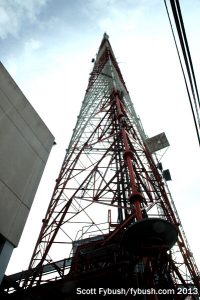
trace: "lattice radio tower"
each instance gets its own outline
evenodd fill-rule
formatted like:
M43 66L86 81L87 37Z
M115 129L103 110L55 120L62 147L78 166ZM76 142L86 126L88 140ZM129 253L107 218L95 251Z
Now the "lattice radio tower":
M176 210L160 166L157 162L152 146L156 140L147 139L141 124L136 114L127 89L106 33L105 33L95 60L93 58L94 65L86 92L73 134L63 163L53 193L29 267L22 286L27 290L54 282L73 282L75 287L119 287L149 289L183 289L183 294L168 295L166 299L198 299L199 291L199 273L189 247ZM142 295L140 299L163 299L161 295ZM156 138L165 140L165 135L161 134Z

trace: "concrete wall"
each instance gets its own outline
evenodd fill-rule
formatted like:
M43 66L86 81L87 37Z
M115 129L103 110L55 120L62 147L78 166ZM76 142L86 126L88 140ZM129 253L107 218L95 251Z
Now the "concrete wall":
M0 285L4 276L4 274L13 251L14 246L9 242L6 240L0 235Z
M15 83L1 63L0 66L0 234L4 236L15 247L17 246L20 238L27 218L39 183L53 143L55 139L46 126Z

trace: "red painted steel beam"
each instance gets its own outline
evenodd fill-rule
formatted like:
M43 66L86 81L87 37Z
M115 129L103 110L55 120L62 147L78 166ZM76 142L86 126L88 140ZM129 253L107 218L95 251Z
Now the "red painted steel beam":
M114 98L116 103L117 113L118 118L121 123L121 130L122 138L124 146L124 160L127 166L129 174L130 181L130 185L132 190L132 193L129 198L130 203L134 205L136 219L139 220L143 219L142 215L141 206L141 202L143 199L142 195L138 192L136 184L135 175L135 173L133 167L134 159L134 155L129 146L127 134L126 129L126 123L123 118L125 117L122 106L121 106L119 94L118 92L114 91Z

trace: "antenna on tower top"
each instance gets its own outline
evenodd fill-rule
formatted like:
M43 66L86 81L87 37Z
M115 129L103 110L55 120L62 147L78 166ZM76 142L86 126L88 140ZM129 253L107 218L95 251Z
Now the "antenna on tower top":
M105 32L103 38L105 39L109 39L109 35Z

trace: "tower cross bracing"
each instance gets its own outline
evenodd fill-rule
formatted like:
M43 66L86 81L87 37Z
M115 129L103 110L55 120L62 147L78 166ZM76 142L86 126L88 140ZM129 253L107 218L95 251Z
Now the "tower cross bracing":
M118 264L122 265L129 279L133 276L135 285L149 287L171 287L176 288L180 286L199 289L199 273L185 237L175 206L155 158L148 148L146 135L136 113L106 33L104 35L90 76L88 85L81 108L52 196L29 267L29 274L24 283L25 288L47 283L51 280L76 277L92 271L98 273L111 268L115 273ZM56 262L69 257L69 262L62 266ZM51 265L55 272L43 272L47 265ZM126 268L124 263L125 259L129 261L133 269ZM147 299L162 299L155 296Z

